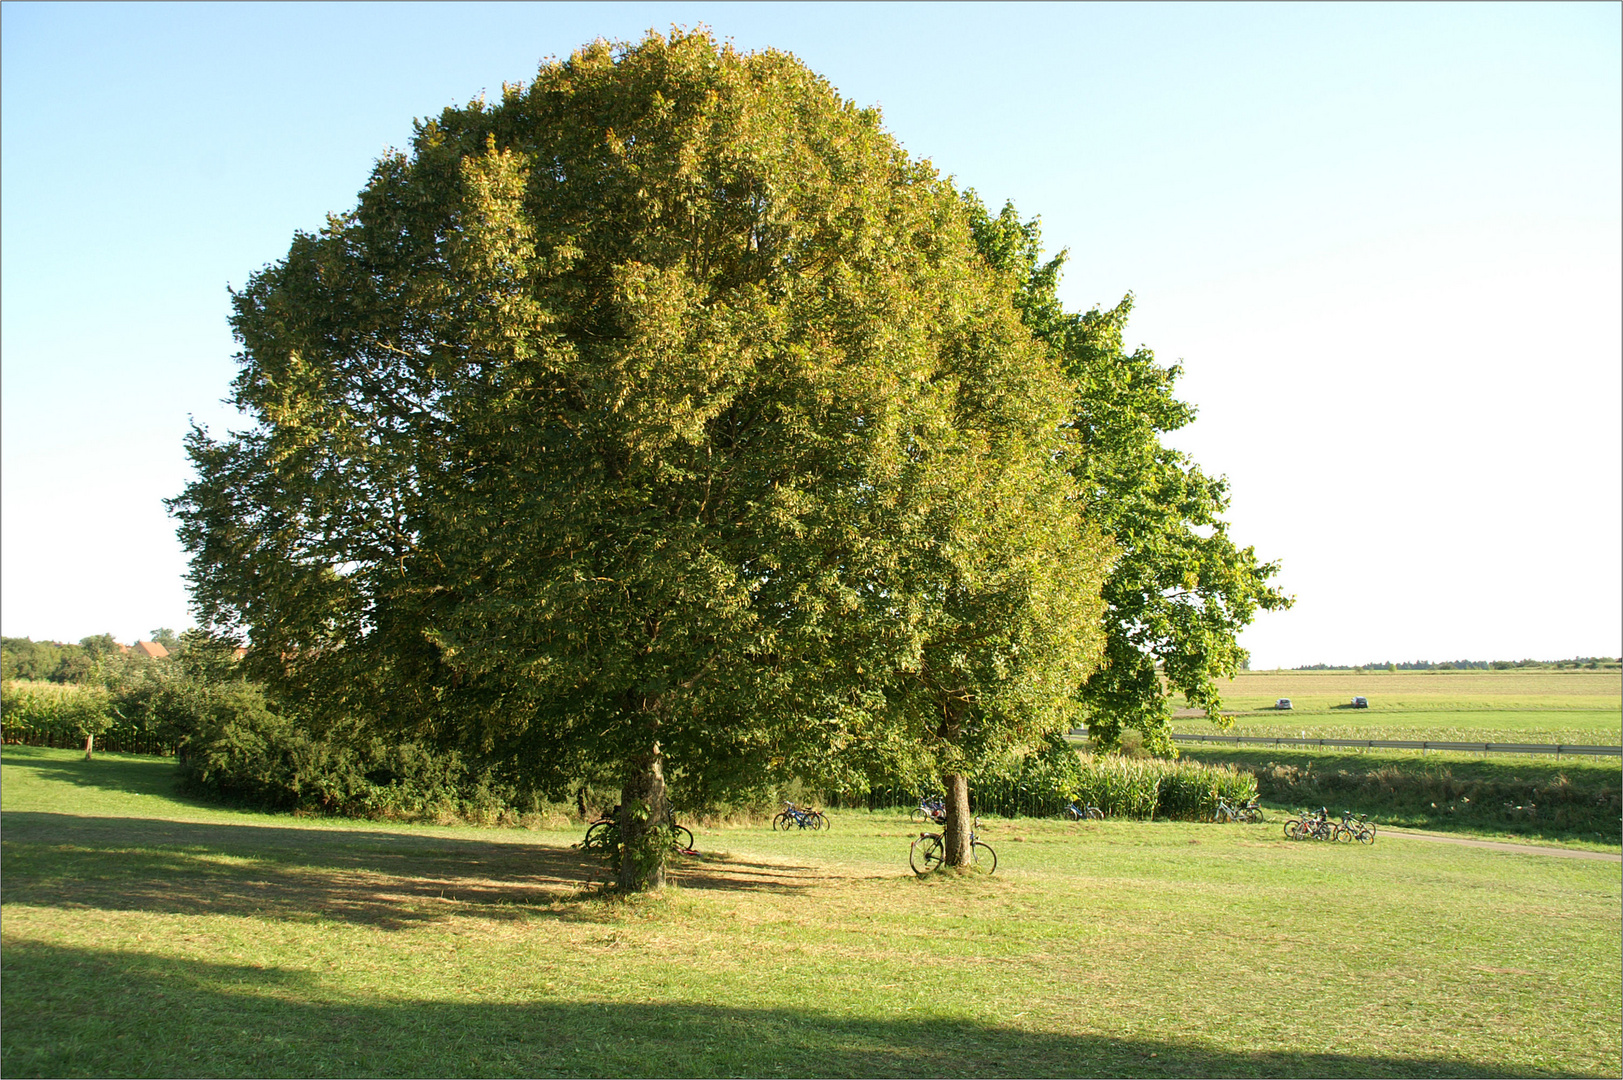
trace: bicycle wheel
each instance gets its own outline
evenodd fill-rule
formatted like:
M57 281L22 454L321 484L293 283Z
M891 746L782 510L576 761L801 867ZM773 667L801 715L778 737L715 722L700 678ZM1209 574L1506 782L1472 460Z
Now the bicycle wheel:
M1229 811L1225 808L1220 808L1215 812L1214 819L1216 823L1229 823L1232 819Z
M995 873L997 865L997 857L995 851L987 844L976 839L971 846L972 861L979 867L983 868L988 875Z
M1303 823L1297 819L1289 819L1284 824L1284 834L1287 839L1294 840L1299 840L1303 838Z
M1088 820L1098 821L1102 821L1104 817L1103 813L1096 807L1091 807L1086 808L1085 815Z
M934 834L924 834L914 841L910 850L910 865L915 873L922 876L940 867L944 859L944 847L941 836Z
M583 842L583 849L593 851L603 851L612 849L617 844L617 826L613 821L597 821L588 829Z
M830 826L828 820L824 814L818 812L813 815L812 826L815 830L827 830Z
M694 847L694 837L689 829L680 825L674 825L672 831L672 845L675 850L682 851L692 851Z
M1358 841L1362 844L1367 845L1373 844L1375 837L1375 830L1374 826L1366 826L1358 831L1357 836Z
M786 831L790 824L790 820L789 815L785 812L781 812L772 819L772 827L773 831Z
M1261 810L1256 808L1247 808L1241 812L1242 821L1253 824L1262 823L1263 819Z
M1354 838L1354 834L1352 830L1345 826L1337 826L1335 832L1335 840L1340 843L1351 843Z

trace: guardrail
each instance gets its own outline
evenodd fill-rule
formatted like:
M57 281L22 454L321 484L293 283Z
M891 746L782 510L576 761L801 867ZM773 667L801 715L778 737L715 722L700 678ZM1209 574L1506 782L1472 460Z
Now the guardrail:
M1268 745L1285 747L1302 746L1437 750L1483 753L1496 753L1607 756L1623 757L1623 746L1595 746L1552 744L1516 744L1438 741L1380 740L1197 734L1173 734L1172 739L1177 742L1208 742Z

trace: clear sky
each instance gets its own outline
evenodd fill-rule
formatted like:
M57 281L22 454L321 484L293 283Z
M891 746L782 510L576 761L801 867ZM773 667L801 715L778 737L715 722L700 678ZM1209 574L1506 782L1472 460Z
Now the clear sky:
M1232 482L1232 534L1282 566L1295 609L1262 616L1244 636L1255 666L1623 654L1623 221L1619 4L928 5L644 4L85 5L6 3L0 9L0 625L6 635L71 640L106 631L125 641L189 624L182 553L162 504L189 476L180 444L190 416L219 430L235 421L220 402L234 372L227 289L286 252L291 236L351 207L377 156L408 143L413 119L532 76L540 60L593 40L703 23L741 48L790 50L860 105L879 105L894 137L996 207L1006 199L1042 220L1047 243L1073 253L1062 295L1073 307L1137 297L1128 337L1185 366L1180 392L1201 414L1174 442Z

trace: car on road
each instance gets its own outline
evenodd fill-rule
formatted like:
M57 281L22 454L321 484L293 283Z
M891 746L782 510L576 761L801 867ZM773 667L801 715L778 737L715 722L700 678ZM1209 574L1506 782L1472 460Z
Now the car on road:
M1356 709L1369 708L1367 698L1362 696L1354 696L1351 702L1351 707Z
M1281 698L1276 701L1274 708L1277 710L1293 710L1292 701L1288 698Z

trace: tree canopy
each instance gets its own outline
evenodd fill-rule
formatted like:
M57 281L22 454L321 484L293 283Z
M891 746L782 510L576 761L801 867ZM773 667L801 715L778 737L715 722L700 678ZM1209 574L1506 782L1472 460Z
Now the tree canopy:
M233 328L242 347L232 397L251 425L220 440L194 429L187 443L198 476L175 501L198 613L209 630L253 642L245 663L291 709L428 738L504 763L542 788L605 770L623 781L621 884L657 885L667 778L694 799L791 774L820 778L902 769L961 777L971 757L1031 745L1072 719L1071 695L1100 655L1101 588L1114 549L1089 522L1068 464L1080 451L1068 379L1016 309L1024 282L981 257L963 199L925 163L909 158L879 125L786 53L741 54L700 32L616 47L599 42L542 68L535 81L418 124L412 150L379 161L354 210L305 235L234 295Z
M1123 334L1134 302L1130 294L1112 309L1069 312L1058 299L1057 288L1067 252L1043 259L1039 220L1022 221L1011 203L994 218L971 192L967 197L977 244L990 263L1021 282L1017 304L1026 325L1046 344L1072 383L1069 425L1076 441L1071 466L1089 517L1115 541L1121 553L1104 587L1106 643L1103 660L1080 688L1091 734L1099 745L1114 746L1125 727L1142 731L1148 747L1171 753L1169 694L1178 693L1216 720L1221 702L1218 680L1232 677L1247 661L1237 636L1258 611L1288 608L1293 600L1270 583L1280 565L1259 560L1253 548L1236 546L1221 515L1229 505L1227 480L1206 475L1187 455L1164 444L1160 436L1191 423L1196 410L1173 395L1180 366L1160 366L1149 348L1126 351Z

